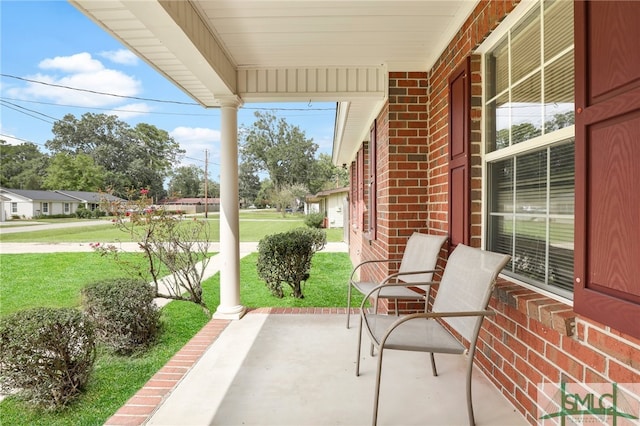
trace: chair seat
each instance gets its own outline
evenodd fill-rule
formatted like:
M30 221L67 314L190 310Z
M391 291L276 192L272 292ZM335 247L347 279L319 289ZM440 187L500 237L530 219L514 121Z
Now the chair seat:
M378 294L378 298L403 299L419 299L425 296L404 286L384 286ZM367 294L380 284L373 282L354 282L351 284L363 294ZM414 287L422 288L421 286L417 285Z
M394 329L390 336L385 343L384 348L389 349L439 353L460 354L467 349L454 337L437 321L432 319L417 318L405 322ZM385 334L388 330L392 323L399 319L398 317L383 315L367 315L366 319L375 340L379 344Z

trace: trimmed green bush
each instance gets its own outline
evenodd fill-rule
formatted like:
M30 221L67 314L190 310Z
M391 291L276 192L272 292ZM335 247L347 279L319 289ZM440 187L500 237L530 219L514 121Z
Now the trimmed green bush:
M96 350L94 329L90 320L79 310L68 308L35 308L17 312L2 318L0 322L0 384L3 391L18 390L20 396L36 406L51 409L59 408L68 404L85 388L93 368L96 357Z
M76 217L79 218L84 218L88 219L92 218L92 212L84 207L83 205L79 205L75 213Z
M325 218L324 213L312 213L305 216L304 221L305 225L306 225L311 228L323 228L324 216Z
M83 306L86 313L95 322L97 340L118 355L128 355L147 348L154 343L160 331L160 309L154 304L155 291L153 287L143 280L126 278L116 278L95 282L82 289Z
M326 234L322 230L311 228L297 228L287 232L269 235L262 239L258 245L258 255L257 269L259 277L265 281L272 294L279 298L285 297L282 286L283 282L289 285L293 291L293 297L301 299L305 297L302 292L301 283L309 278L309 272L313 255L317 251L323 248L326 243Z

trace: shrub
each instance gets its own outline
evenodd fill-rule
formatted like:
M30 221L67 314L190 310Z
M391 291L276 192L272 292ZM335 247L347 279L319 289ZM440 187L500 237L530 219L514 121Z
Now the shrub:
M327 242L326 236L326 232L324 230L316 228L301 228L303 227L292 230L297 234L307 236L312 239L312 249L313 253L322 250L325 246Z
M0 382L3 390L17 389L20 395L32 404L46 408L58 408L66 405L82 391L87 383L95 361L96 351L93 326L83 313L75 309L67 308L36 308L17 312L0 319Z
M84 309L87 314L95 322L97 340L102 343L114 352L121 355L127 355L147 348L154 342L160 331L160 311L154 302L155 292L154 288L142 280L126 278L118 278L99 281L86 286L82 291Z
M291 287L295 298L304 298L300 284L308 279L313 254L324 247L326 240L326 235L323 230L307 228L298 228L287 232L269 235L263 238L259 243L257 268L258 274L266 283L273 295L280 298L284 297L282 286L283 281Z
M75 213L76 217L79 218L84 218L88 219L92 218L93 213L82 205L79 205Z
M304 219L304 222L308 227L313 228L323 228L324 216L325 218L324 213L313 213L306 215Z

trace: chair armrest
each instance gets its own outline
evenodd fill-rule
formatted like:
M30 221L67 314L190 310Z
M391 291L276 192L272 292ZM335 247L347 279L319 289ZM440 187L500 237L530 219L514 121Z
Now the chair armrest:
M423 318L435 318L458 317L489 316L496 315L496 312L492 310L484 310L482 311L471 311L449 312L430 312L410 314L399 318L388 327L385 333L380 341L380 345L384 345L387 339L396 328L407 321ZM366 314L362 314L361 310L361 314L364 318L364 322L370 334L371 330L366 318Z
M393 283L384 283L379 285L375 287L365 295L361 303L360 309L361 315L364 311L364 306L367 302L369 298L373 295L373 293L379 292L382 288L392 286L413 287L417 285L426 285L435 286L439 285L439 282L410 283L406 283L402 282L402 283L395 282Z
M438 270L432 270L411 271L407 272L399 272L388 275L381 283L381 284L385 284L389 282L391 279L396 278L407 275L416 275L430 273L434 273ZM425 283L418 282L414 282L413 285L429 285L433 282L423 282Z
M350 282L353 282L353 278L358 269L368 264L377 263L389 263L396 260L388 259L374 259L370 260L364 261L355 266L349 278Z

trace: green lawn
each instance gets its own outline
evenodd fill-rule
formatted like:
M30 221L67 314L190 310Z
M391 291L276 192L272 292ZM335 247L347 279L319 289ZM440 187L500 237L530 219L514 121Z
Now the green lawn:
M149 351L142 356L132 358L112 356L100 350L95 370L87 390L77 402L67 409L53 413L38 411L26 406L14 397L10 397L0 403L0 422L3 426L16 425L101 425L158 371L209 319L198 306L187 302L171 302L162 309L162 320L164 329L159 342ZM52 253L48 254L10 254L0 255L1 274L0 287L0 315L5 315L20 309L36 306L80 306L80 289L91 281L120 274L113 261L94 253ZM278 299L271 296L265 284L258 280L256 270L257 253L241 259L241 303L249 307L333 307L346 306L346 283L352 266L347 253L319 253L314 256L309 279L304 288L305 299L299 300L291 298ZM219 302L219 274L203 282L205 300L210 309L214 312ZM354 298L354 306L358 304L362 297ZM135 258L138 254L127 254Z
M3 234L0 234L0 242L47 242L51 243L74 242L129 242L134 241L129 234L118 229L109 220L102 225L87 226ZM283 219L279 213L269 211L262 213L241 213L239 228L241 242L258 242L265 236L270 234L284 232L297 227L304 227L304 217L299 215L288 215ZM211 214L207 220L210 227L209 232L209 240L213 242L219 242L219 216ZM343 232L341 228L327 229L327 240L333 242L342 241ZM185 225L189 223L190 218L184 218Z

